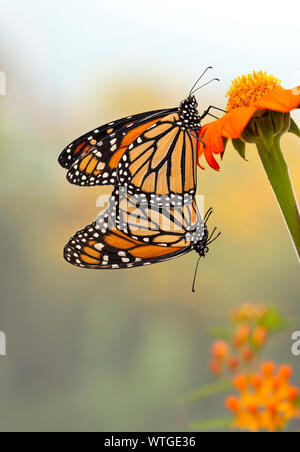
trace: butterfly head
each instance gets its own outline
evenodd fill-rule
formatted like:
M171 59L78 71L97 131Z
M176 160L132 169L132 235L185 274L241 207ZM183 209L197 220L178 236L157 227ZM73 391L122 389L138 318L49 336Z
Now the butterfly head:
M207 227L207 223L213 212L213 208L210 208L207 212L204 218L204 232L203 236L200 241L199 239L194 246L194 248L197 253L200 257L205 257L209 251L209 245L215 241L221 234L221 232L217 232L217 228L214 228L212 232L210 234Z
M191 95L188 98L181 102L179 109L179 115L182 122L185 127L189 129L194 131L199 130L200 126L201 127L200 123L201 121L199 113L197 109L198 105L195 96Z
M200 257L205 257L209 251L208 245L209 237L208 229L207 228L205 224L205 226L204 235L201 240L197 241L194 247L195 250L199 256Z

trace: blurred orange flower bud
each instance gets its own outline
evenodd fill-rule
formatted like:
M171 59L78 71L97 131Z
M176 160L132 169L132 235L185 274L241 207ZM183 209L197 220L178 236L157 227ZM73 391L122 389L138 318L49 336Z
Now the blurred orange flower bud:
M267 377L272 377L274 374L276 366L275 366L274 362L266 362L261 366L261 370L264 376Z
M249 347L245 347L242 352L242 356L245 362L249 362L250 361L254 358L254 354L253 350Z
M274 391L275 389L275 391L281 388L282 386L282 379L278 376L274 377L274 378L272 382L272 387Z
M259 326L257 327L256 327L253 333L252 339L255 346L255 347L260 348L265 342L267 338L268 333L266 328Z
M239 374L241 375L238 375L234 378L233 383L236 389L237 389L240 391L246 390L248 381L247 382L247 378L245 375Z
M239 366L239 362L237 358L233 356L229 358L228 364L231 370L233 371L237 370Z
M229 352L229 347L226 341L222 340L217 340L219 341L215 341L212 347L212 355L216 358L223 360L224 359L228 356Z
M263 381L262 377L258 374L256 374L251 377L251 384L255 390L259 390L262 387Z
M210 371L214 374L218 376L222 373L222 365L220 361L218 360L212 360L209 365Z
M275 399L271 399L266 402L266 408L269 412L273 414L273 415L277 413L279 406L278 408L278 403Z
M253 401L252 401L250 402L249 402L245 404L246 408L250 413L254 414L258 413L259 407L258 403L257 403Z
M241 407L241 403L239 399L238 398L233 396L229 396L225 401L225 407L230 411L235 412L239 411Z
M292 401L296 401L299 397L299 388L293 386L288 389L288 399Z
M249 325L247 324L243 324L238 326L237 331L234 337L233 342L235 347L238 348L250 339L251 329Z
M279 377L280 378L287 381L290 379L293 373L293 368L291 366L287 365L282 365L279 369L278 375Z

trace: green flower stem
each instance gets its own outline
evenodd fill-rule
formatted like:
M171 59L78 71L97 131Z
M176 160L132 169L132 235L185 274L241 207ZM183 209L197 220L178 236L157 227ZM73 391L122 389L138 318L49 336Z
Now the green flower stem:
M184 395L178 400L178 404L182 405L191 403L217 394L222 393L232 388L232 381L229 379L222 379L224 380L219 380L213 383L202 386Z
M300 263L300 213L291 180L288 167L280 147L280 136L278 135L273 140L273 145L268 147L260 141L259 143L256 143L262 163L272 187L289 231Z

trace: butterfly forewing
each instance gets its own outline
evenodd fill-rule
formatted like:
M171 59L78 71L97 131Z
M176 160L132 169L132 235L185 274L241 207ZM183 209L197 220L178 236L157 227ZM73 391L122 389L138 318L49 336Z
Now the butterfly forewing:
M82 186L105 185L117 185L116 168L122 155L128 145L129 139L134 140L139 133L139 127L146 123L147 124L153 119L165 114L165 110L158 110L127 117L117 121L110 123L84 135L84 136L76 140L63 150L59 158L59 162L64 168L68 169L67 178L70 183Z
M151 111L137 114L132 116L128 116L120 119L101 126L87 133L80 137L75 140L64 149L61 153L58 160L60 164L63 168L70 169L74 162L81 156L87 152L89 147L97 146L97 143L110 135L115 133L129 124L134 123L160 111L155 109L155 111Z
M162 198L161 202L166 205L179 205L183 202L190 202L195 193L197 181L197 158L198 146L197 137L194 132L195 123L191 119L197 113L189 113L188 106L194 112L195 105L193 100L188 100L178 108L148 112L119 120L102 127L81 137L64 150L60 157L60 163L68 169L67 178L70 183L82 186L107 185L117 186L118 185L127 186L130 192L143 194L151 201L157 197Z

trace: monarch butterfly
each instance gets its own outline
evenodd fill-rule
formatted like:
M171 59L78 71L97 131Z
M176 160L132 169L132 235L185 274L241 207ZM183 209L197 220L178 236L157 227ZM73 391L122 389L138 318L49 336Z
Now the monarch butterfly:
M79 267L93 269L120 269L138 267L166 261L186 254L193 250L197 251L199 258L205 256L208 251L208 245L218 237L214 237L216 228L210 236L207 227L207 222L212 212L211 208L202 221L194 199L189 203L179 207L150 205L146 202L136 202L135 198L128 194L126 188L116 188L111 196L108 209L94 222L75 234L69 241L64 250L64 257L67 262Z
M198 82L210 67L203 72L191 90L188 97L176 108L151 111L120 119L105 125L84 135L73 142L62 151L59 158L59 164L68 170L67 178L70 183L82 186L109 185L117 186L121 185L127 187L129 193L137 195L143 194L153 203L159 200L166 204L179 205L183 202L191 202L195 194L197 182L197 159L199 139L195 132L200 129L202 120L210 113L211 108L217 108L211 106L200 116L197 109L197 103L194 93L207 83L196 89Z

